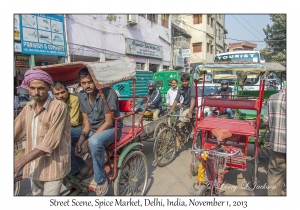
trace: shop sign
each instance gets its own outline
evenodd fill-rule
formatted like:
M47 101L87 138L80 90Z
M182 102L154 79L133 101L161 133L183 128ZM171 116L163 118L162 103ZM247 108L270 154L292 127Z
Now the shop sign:
M51 14L47 15L39 14L25 14L20 16L20 37L22 45L22 54L37 54L59 56L66 56L65 28L64 27L64 15L55 15Z
M14 52L17 52L22 53L21 44L22 43L14 43Z
M174 67L184 67L184 58L180 56L174 56Z
M182 56L183 58L190 57L190 49L182 49Z
M125 50L127 54L137 55L141 56L157 58L163 59L163 50L162 46L160 46L135 40L127 38L126 41L126 50Z
M18 15L14 15L14 39L16 40L20 40L20 16Z

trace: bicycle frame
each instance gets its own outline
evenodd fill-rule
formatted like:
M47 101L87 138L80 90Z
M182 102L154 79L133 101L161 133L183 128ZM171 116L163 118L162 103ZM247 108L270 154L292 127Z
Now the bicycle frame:
M208 180L207 176L204 184L208 185L209 182L210 188L210 195L213 196L215 191L216 195L220 195L221 186L223 182L224 174L228 172L226 169L227 158L229 157L233 157L238 155L242 155L240 150L238 150L233 153L227 153L216 151L210 150L206 150L198 149L195 143L194 148L195 149L191 151L196 153L194 154L198 154L198 158L200 162L201 165L202 163L202 157L201 157L204 152L208 152L209 156L208 159L210 159L213 163L213 167L212 167L214 176L215 176L213 180Z

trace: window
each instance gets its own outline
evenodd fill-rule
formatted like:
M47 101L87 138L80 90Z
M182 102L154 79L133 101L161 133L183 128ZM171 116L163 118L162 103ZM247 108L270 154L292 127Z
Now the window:
M211 18L211 27L213 27L213 18Z
M201 24L202 22L202 14L197 14L193 15L193 24Z
M202 52L202 43L194 43L193 46L193 51L194 53L198 52Z
M209 48L210 50L209 46L209 43L207 43L207 53L209 53Z
M158 18L157 20L157 15L155 14L148 14L147 17L148 20L152 22L157 23L158 21L157 22Z
M210 45L210 54L214 53L213 52L213 45Z
M138 15L144 18L146 18L146 15L144 14L140 14Z
M219 28L218 33L219 40L221 40L221 28L220 30Z
M207 16L207 25L211 24L210 23L210 19L208 15Z
M164 27L169 28L169 15L165 14L162 14L161 17L161 25Z
M163 87L163 81L159 80L157 81L156 82L156 83L158 87Z

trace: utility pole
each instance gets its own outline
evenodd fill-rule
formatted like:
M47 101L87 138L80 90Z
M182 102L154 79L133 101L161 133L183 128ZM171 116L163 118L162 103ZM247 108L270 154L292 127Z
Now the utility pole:
M68 37L67 21L67 17L65 13L64 18L65 34L66 45L67 51L67 61L64 62L68 63L71 62L70 51Z

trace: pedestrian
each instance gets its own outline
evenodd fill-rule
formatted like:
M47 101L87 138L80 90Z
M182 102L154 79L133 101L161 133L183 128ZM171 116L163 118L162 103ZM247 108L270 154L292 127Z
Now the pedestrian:
M53 83L49 74L39 69L35 70L28 70L25 72L24 79L20 87L28 89L33 100L27 103L21 112L14 121L14 142L20 141L23 137L27 137L25 152L25 156L14 163L14 174L15 178L23 168L23 178L29 178L31 182L32 195L42 195L55 196L60 194L63 178L69 173L71 168L70 153L71 146L70 139L70 118L68 114L67 106L64 102L57 100L52 100L49 95L50 87Z
M17 92L15 90L14 95L14 109L17 110L20 106L19 97Z
M54 100L54 97L51 90L49 92L48 90L48 94L52 100L53 98Z
M275 195L282 195L283 181L286 175L286 90L281 92L271 95L267 103L263 119L264 124L269 127L270 135L270 148L269 152L270 154L269 158L268 177L268 186L270 186L268 189L268 195L274 196Z
M172 106L174 102L177 95L178 87L178 81L175 79L173 79L171 83L172 87L168 90L167 94L166 101L167 106ZM180 103L177 104L176 109L176 113L179 110L183 101L183 96L181 96L180 99Z

